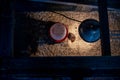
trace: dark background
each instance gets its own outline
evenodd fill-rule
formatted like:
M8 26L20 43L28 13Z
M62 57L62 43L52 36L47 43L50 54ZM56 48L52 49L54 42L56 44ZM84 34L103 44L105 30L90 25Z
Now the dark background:
M12 14L13 15L12 11L13 6L11 2L11 0L7 1L8 0L1 0L0 3L1 12L0 15L0 73L3 75L0 75L0 80L16 80L15 77L21 77L21 79L16 79L18 80L22 80L22 78L26 77L33 78L37 77L38 78L42 76L43 77L53 77L68 76L72 78L74 80L82 80L84 76L85 77L110 77L111 79L112 80L119 80L120 72L120 65L119 60L120 62L120 57L80 57L64 57L62 58L58 57L50 58L46 57L42 58L17 58L9 57L7 56L11 56L12 52L11 50L13 45L12 43L12 39L13 40L11 35L14 35L10 32L12 32L13 28L10 27L14 26L13 22L14 22L13 18ZM119 8L120 1L116 0L109 0L108 2L108 6L113 7L117 9L119 9L120 7ZM65 0L68 2L81 3L88 4L92 4L96 5L97 3L92 0L87 1L85 0L80 0L79 2L76 0L68 0L70 1ZM113 78L117 78L118 79L113 79ZM29 80L31 79L26 79ZM104 78L103 80L105 80Z

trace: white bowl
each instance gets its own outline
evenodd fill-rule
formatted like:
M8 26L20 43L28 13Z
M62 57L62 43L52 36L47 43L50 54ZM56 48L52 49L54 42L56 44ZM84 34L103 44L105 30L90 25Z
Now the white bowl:
M51 26L50 31L50 35L52 39L56 42L61 42L65 40L68 34L68 30L66 26L64 24L60 23L55 23L55 24Z

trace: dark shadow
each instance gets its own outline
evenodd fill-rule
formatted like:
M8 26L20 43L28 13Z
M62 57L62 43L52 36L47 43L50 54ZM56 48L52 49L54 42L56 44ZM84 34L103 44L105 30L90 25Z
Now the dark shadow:
M36 20L26 16L25 14L16 14L15 19L16 17L16 20L14 32L14 53L15 53L14 55L18 57L23 57L28 56L32 53L35 53L37 50L38 45L40 46L44 44L48 44L51 45L56 43L50 38L49 31L50 27L56 22L46 21Z
M33 11L31 12L44 11L74 11L75 10L77 6L73 5L67 5L67 2L66 4L62 4L58 3L59 4L49 3L44 3L44 0L43 2L35 1L21 0L19 0L14 2L16 4L14 5L15 7L16 12L27 12L25 11L29 12Z

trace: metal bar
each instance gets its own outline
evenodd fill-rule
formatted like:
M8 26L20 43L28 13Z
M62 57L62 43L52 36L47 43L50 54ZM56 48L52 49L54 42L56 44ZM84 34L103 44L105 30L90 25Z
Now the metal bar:
M28 1L37 2L44 3L55 4L64 5L77 6L78 4L77 3L67 2L59 1L47 0L30 0Z
M101 35L101 44L102 52L102 56L111 56L110 44L110 40L109 29L108 19L107 8L107 1L106 0L102 1L104 0L98 0L99 16L100 23Z

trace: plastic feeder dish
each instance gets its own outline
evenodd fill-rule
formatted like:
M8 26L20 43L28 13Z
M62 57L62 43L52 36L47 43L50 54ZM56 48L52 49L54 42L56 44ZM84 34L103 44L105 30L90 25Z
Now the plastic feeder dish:
M61 42L65 40L68 34L68 30L66 26L64 24L60 23L56 23L52 25L50 29L50 35L52 39L56 42Z

